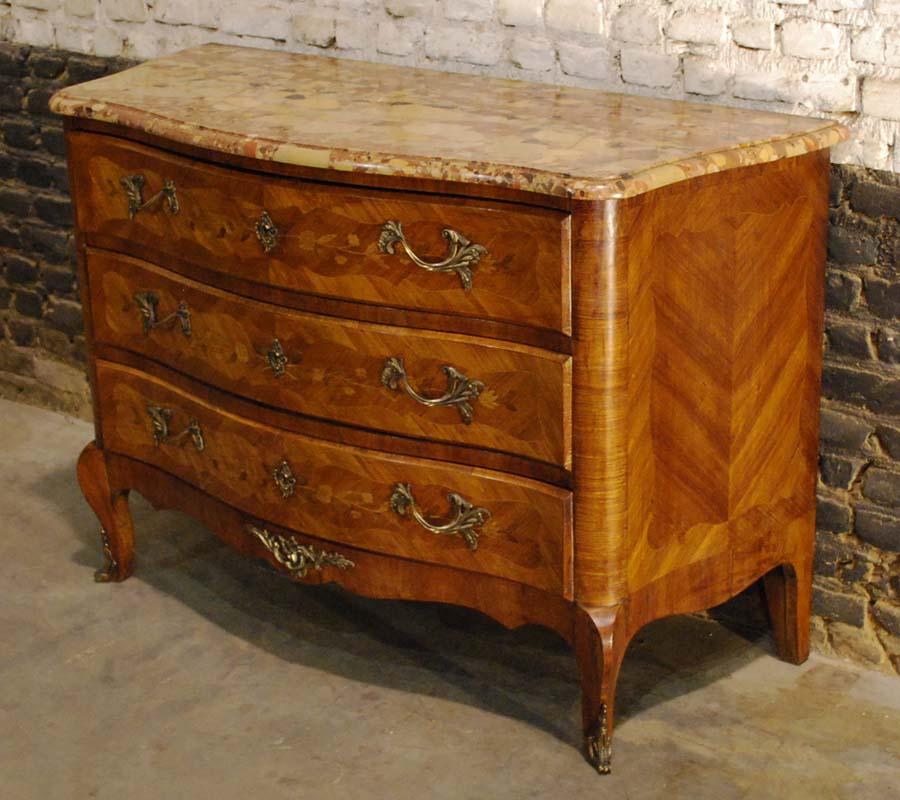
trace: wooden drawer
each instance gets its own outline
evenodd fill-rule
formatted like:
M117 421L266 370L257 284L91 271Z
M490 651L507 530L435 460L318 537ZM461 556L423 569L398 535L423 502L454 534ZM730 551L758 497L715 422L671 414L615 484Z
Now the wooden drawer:
M298 312L251 300L205 286L143 261L89 248L87 260L95 340L140 353L218 387L276 407L372 429L504 451L566 467L570 466L568 423L570 357L548 351L486 339L362 323ZM145 327L146 314L153 314L156 327ZM455 367L457 375L445 373L445 366ZM428 406L437 399L445 405Z
M495 575L569 596L571 567L570 492L552 486L491 471L467 468L423 459L401 457L317 440L238 417L157 379L130 368L99 360L97 364L102 438L106 449L152 464L260 519L308 534L378 552ZM474 550L460 533L430 533L414 517L402 484L407 486L427 525L456 523L474 539ZM149 407L168 410L167 433L156 445ZM477 509L486 509L490 516L477 519Z
M172 257L255 283L339 299L508 322L569 333L569 218L563 212L514 204L327 185L217 167L130 142L95 134L72 132L68 141L79 223L89 243L168 263ZM121 181L128 176L142 176L142 200L147 203L170 181L177 199L177 211L166 195L129 217L129 199ZM431 271L415 263L386 223L400 223L405 240L417 258L432 264L449 259L444 271ZM256 231L265 213L278 232L272 242L264 244ZM456 231L471 242L453 244L443 230ZM465 267L471 270L471 289L464 288Z

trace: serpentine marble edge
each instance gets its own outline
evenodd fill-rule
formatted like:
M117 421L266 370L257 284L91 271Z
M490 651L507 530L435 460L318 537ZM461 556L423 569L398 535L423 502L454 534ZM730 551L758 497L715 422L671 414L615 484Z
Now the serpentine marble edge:
M843 125L827 120L525 82L505 80L240 47L210 44L144 63L125 71L59 91L50 101L53 112L109 122L200 147L306 167L483 184L578 199L625 198L704 174L801 155L837 144L849 135Z

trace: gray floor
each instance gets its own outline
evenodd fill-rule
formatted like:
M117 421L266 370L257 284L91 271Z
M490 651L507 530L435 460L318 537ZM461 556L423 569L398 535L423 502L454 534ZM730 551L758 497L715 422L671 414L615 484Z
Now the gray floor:
M628 652L620 687L614 773L604 779L593 774L577 750L579 687L572 653L550 633L531 628L508 632L475 613L435 606L368 601L331 588L297 587L237 557L197 524L178 514L152 511L139 497L132 501L139 535L136 576L121 585L95 585L91 576L100 559L97 524L77 490L73 464L92 427L56 414L0 400L4 492L0 498L0 594L0 796L5 800L72 798L152 799L341 798L630 798L888 798L900 787L900 681L815 656L800 669L775 660L766 637L741 635L715 623L689 618L667 620L648 627Z

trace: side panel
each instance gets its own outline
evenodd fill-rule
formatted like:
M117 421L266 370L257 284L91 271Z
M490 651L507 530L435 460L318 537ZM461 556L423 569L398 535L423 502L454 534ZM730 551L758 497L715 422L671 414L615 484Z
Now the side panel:
M631 613L645 619L711 606L728 598L777 564L811 558L823 315L823 276L829 154L822 152L761 166L750 167L675 185L629 202L622 216L628 231L627 293L629 310L628 350L627 517L625 536L628 593L646 608Z

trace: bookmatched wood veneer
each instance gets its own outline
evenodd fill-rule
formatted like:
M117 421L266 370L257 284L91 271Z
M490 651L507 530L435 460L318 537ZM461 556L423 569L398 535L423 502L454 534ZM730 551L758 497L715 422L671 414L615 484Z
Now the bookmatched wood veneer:
M581 673L587 758L602 773L610 770L617 676L629 641L642 626L660 617L710 608L762 579L779 655L795 663L808 656L829 147L846 133L828 122L558 88L538 112L546 127L535 127L529 85L486 81L473 109L446 105L430 74L410 73L414 93L393 67L376 70L378 80L331 61L211 46L136 68L142 79L115 76L61 92L53 105L71 116L67 132L97 434L77 464L83 492L103 525L104 580L125 580L134 568L134 537L126 499L130 490L195 516L244 555L264 559L296 580L332 581L365 595L456 603L481 610L509 626L539 622L572 643ZM381 383L379 370L390 356L400 356L422 400L446 391L447 364L483 383L468 425L458 404L430 407ZM271 62L272 84L249 97L236 86L240 115L218 82ZM427 130L438 153L366 151L367 141L422 143ZM419 264L393 238L393 255L378 244L390 220L399 221ZM121 178L142 174L146 207L130 209ZM464 240L484 247L464 270L428 270L443 258L459 267ZM309 131L328 131L327 141L308 140L291 108L318 109ZM471 96L468 77L444 76L455 96ZM164 117L166 93L179 88L188 101ZM276 378L269 355L276 338L287 360ZM135 294L156 293L149 326ZM492 160L496 135L509 144L509 162ZM372 103L385 87L392 84L390 114ZM347 72L354 80L332 87L327 76ZM199 95L191 76L207 81L211 97ZM264 210L278 231L256 228ZM284 139L260 141L257 126ZM163 193L173 180L180 206Z

